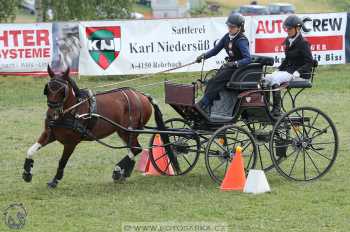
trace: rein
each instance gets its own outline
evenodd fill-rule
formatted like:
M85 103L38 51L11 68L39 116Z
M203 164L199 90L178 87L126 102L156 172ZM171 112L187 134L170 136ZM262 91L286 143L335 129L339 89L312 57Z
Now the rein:
M68 108L63 111L63 114L65 114L70 111L74 109L80 105L84 103L89 100L90 100L91 97L87 97L89 98L86 98L82 101L81 101L74 105Z
M95 89L100 88L102 88L117 85L123 84L129 82L136 81L134 80L139 80L151 77L155 75L156 75L168 72L182 68L192 65L196 63L196 61L193 61L193 62L185 64L184 65L169 69L154 73L150 74L147 74L140 77L127 80L113 83L104 85L102 85L94 87Z

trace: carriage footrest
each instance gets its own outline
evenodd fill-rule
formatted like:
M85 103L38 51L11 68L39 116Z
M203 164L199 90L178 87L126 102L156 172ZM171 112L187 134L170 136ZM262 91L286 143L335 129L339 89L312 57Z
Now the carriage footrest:
M211 122L229 122L233 120L233 117L220 115L214 114L210 114L210 117L209 118Z
M305 117L301 117L295 116L296 117L292 117L284 118L283 121L292 123L294 125L301 125L305 122L310 122L310 117L304 116Z
M227 87L228 89L237 90L245 90L258 89L258 83L256 82L229 82L227 83Z

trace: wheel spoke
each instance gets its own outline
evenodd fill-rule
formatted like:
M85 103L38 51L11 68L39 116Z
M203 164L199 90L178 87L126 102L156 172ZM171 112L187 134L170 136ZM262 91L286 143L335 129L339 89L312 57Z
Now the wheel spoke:
M260 146L258 146L258 151L259 157L261 168L262 169L264 169L262 161L261 153Z
M314 139L319 136L325 133L327 133L327 131L330 126L330 125L325 128L320 130L318 130L315 134L314 133L310 139Z
M220 164L215 168L211 171L214 172L226 162L228 162L226 160L222 160Z
M227 143L227 146L229 146L233 144L240 143L241 143L241 144L245 142L250 141L250 139L246 139L242 140L237 140L233 142L229 143Z
M319 115L319 112L317 112L317 114L310 126L310 129L308 131L308 135L311 131L311 130L313 127Z
M247 171L250 165L251 160L252 162L252 156L255 154L249 156L249 160L247 166L246 165L247 169Z
M188 164L190 167L191 165L191 164L187 159L185 156L182 156Z
M290 154L286 155L286 159L287 158L293 155L297 150L293 150Z
M331 142L322 142L310 143L310 145L324 145L335 144L335 141Z
M305 149L303 149L303 164L304 176L304 180L306 180L306 160L305 153Z
M308 136L308 135L305 128L305 120L304 109L302 109L302 123L303 133L303 137Z
M298 152L295 158L293 163L292 168L291 168L289 173L288 176L291 176L292 172L294 169L294 167L299 156L300 150L298 150Z
M160 157L159 157L153 161L157 162L157 161L167 155L165 154L164 154Z
M330 161L331 161L331 159L320 153L314 148L312 147L310 147L312 151L324 158Z
M269 147L265 144L263 144L264 146L267 150L267 151L271 152L270 151Z
M247 143L247 144L243 146L242 151L243 152L246 150L251 143Z
M219 146L217 147L220 147L222 151L228 152L226 148L221 145L221 144L214 140L212 141L217 145Z
M317 171L320 176L321 173L313 160L308 152L305 150L306 153L313 165Z
M225 175L226 175L228 164L230 162L226 162L225 169L225 173L224 171Z
M169 169L171 163L168 159L167 162L168 163L166 169L164 170L165 174ZM180 168L179 166L179 170L180 172ZM173 165L171 166L173 167ZM174 169L175 168L173 168L173 169Z

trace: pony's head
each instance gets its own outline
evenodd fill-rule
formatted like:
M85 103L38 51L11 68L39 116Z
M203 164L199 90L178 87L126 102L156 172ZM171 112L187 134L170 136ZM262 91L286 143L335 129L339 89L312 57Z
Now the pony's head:
M50 77L49 82L45 85L43 94L46 95L47 99L48 110L47 115L49 119L58 120L63 114L65 107L67 107L67 101L69 97L73 92L69 82L69 67L66 71L58 73L53 72L49 65L47 70Z

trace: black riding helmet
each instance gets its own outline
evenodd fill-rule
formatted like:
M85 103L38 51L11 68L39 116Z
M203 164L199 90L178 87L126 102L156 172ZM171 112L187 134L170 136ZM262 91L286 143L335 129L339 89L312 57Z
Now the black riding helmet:
M244 25L245 20L243 16L240 13L232 12L227 19L226 24L229 26L234 26L234 25L238 27L243 27Z
M291 16L288 16L285 20L283 24L283 27L288 28L298 27L302 27L303 23L303 22L298 16L294 15L289 15Z

